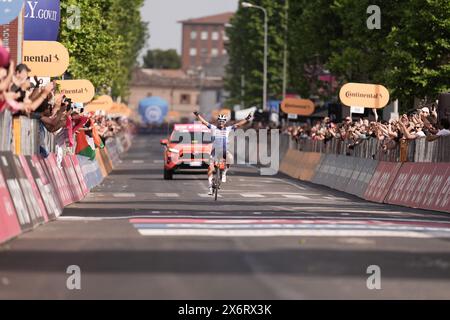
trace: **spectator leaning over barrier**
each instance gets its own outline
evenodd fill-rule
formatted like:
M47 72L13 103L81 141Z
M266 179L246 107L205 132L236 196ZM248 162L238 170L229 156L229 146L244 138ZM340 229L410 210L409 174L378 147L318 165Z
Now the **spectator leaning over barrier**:
M444 118L445 119L441 119L440 124L440 130L434 135L429 136L427 139L427 141L434 141L442 137L445 137L450 136L450 122L449 120Z

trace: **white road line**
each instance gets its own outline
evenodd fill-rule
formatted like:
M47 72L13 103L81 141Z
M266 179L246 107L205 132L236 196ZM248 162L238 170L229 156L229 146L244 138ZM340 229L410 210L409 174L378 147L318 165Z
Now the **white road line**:
M224 230L202 229L138 229L138 232L143 236L196 236L219 237L263 237L286 236L315 236L338 237L391 237L414 238L433 238L433 236L428 234L416 232L402 232L378 230L288 230L284 229L270 230Z
M264 198L265 196L261 194L257 194L245 193L241 193L240 195L245 198Z
M290 195L286 194L282 196L289 199L297 199L310 200L310 198L302 195Z
M157 164L161 164L164 163L164 160L153 160L153 163Z
M144 163L144 160L133 160L132 163L135 164L140 164Z
M113 197L118 198L133 198L137 196L133 193L113 193Z
M325 199L331 200L336 201L334 200L345 201L350 201L350 199L337 197L333 197L327 196L329 197L322 197Z
M179 194L177 193L156 193L154 194L158 197L165 198L175 198L179 197Z

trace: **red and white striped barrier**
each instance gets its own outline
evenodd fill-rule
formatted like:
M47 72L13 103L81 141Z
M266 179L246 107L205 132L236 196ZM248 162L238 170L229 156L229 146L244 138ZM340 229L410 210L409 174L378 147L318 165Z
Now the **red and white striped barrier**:
M398 172L401 167L401 163L385 162L380 162L378 165L376 170L372 177L372 178L364 195L364 199L374 202L383 203L387 194L388 194L392 184L397 176Z
M450 214L450 163L405 163L401 167L385 201L386 203L400 205L409 207L449 212Z

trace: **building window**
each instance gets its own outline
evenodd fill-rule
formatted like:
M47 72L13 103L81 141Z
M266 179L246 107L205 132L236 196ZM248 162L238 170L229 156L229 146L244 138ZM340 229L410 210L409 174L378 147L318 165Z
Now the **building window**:
M227 54L227 50L225 49L223 49L222 54L225 55Z
M206 48L202 48L200 52L201 52L201 56L204 57L206 57L208 54L208 49Z
M195 48L191 48L190 51L190 56L196 56L197 54L197 49Z
M191 36L191 40L196 40L197 38L197 32L195 31L191 31L190 38Z
M208 40L208 32L206 31L202 31L201 34L201 40Z
M219 50L217 48L213 48L211 51L211 55L214 57L217 57L219 54Z
M228 41L229 39L227 35L225 29L223 32L222 30L223 41Z
M189 105L191 102L191 96L188 94L181 94L180 99L180 104L187 105Z
M212 35L212 40L216 41L219 40L219 32L215 31L213 31L211 37Z

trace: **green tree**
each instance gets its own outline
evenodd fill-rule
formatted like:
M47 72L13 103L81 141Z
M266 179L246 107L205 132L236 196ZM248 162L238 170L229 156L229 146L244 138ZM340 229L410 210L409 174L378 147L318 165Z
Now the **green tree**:
M70 56L70 64L68 72L73 78L86 79L90 80L97 89L98 93L106 93L110 87L114 97L127 96L128 85L133 67L136 63L138 53L144 45L147 37L147 26L142 22L139 10L144 0L61 0L61 23L60 40L68 49ZM73 14L67 10L73 6L78 7L81 13L81 24L79 28L72 28L69 24Z
M331 42L342 37L342 29L339 17L335 15L332 9L333 0L318 0L314 1L302 0L290 1L289 20L289 38L288 36L290 85L292 91L299 93L305 97L318 94L318 89L326 85L319 81L318 76L322 74L325 70L325 66L333 52Z
M410 0L402 8L398 23L393 27L387 39L387 49L389 53L388 68L385 81L392 90L393 95L403 101L404 109L410 108L413 97L424 98L434 101L439 93L448 92L450 88L450 2L442 0Z
M227 89L230 93L230 104L238 104L242 101L248 106L254 105L262 106L263 79L264 43L264 17L261 10L249 8L242 8L240 5L238 10L230 22L231 26L227 29L227 33L230 40L227 47L230 59L225 80ZM268 57L268 98L281 98L282 93L283 71L284 20L284 5L283 1L262 0L256 0L251 3L264 7L268 13L269 22L268 39L269 44ZM241 86L242 80L243 76L245 81L244 91L244 95L241 94L242 90Z
M179 69L181 66L181 59L177 51L173 49L165 50L157 49L152 50L148 50L146 54L143 58L143 63L145 68L164 69Z

